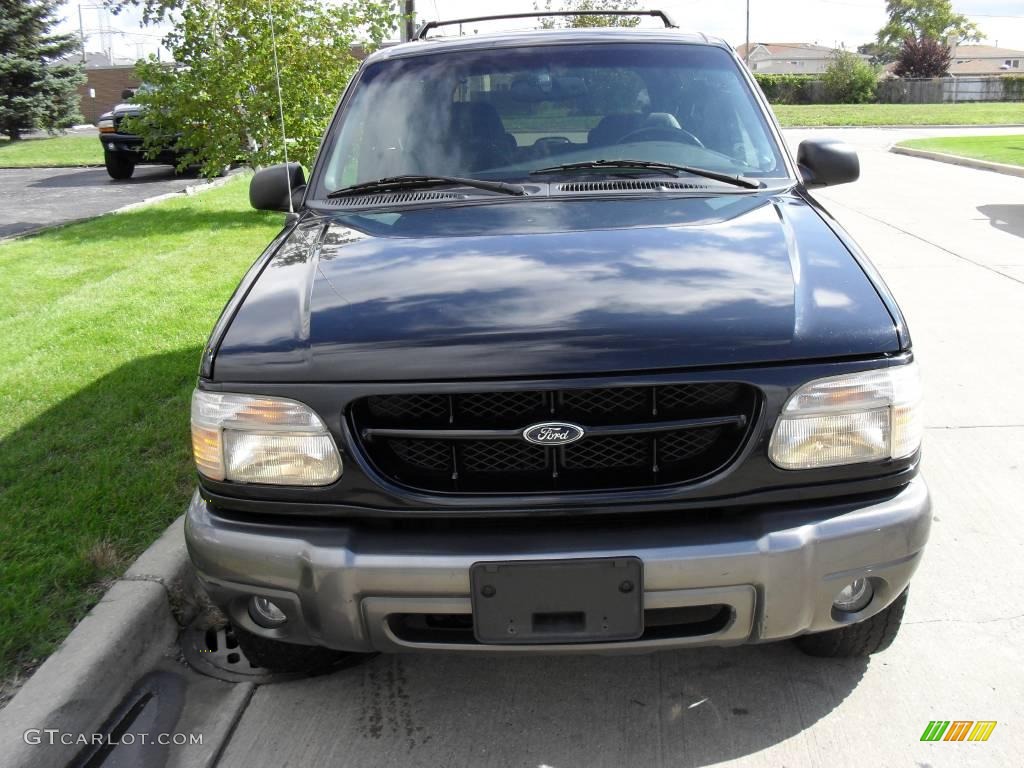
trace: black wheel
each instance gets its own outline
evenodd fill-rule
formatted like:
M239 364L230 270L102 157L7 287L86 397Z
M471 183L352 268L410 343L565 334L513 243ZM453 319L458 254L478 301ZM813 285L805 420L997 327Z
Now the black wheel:
M322 674L357 665L373 658L376 654L344 652L322 647L289 643L262 637L247 631L235 625L233 630L239 646L249 661L255 665L272 671L312 675Z
M840 658L865 657L886 650L896 638L901 625L909 592L905 590L887 609L863 621L841 628L794 638L795 644L806 654L817 657Z
M117 153L105 152L105 164L107 172L112 179L119 180L126 180L132 177L136 164L134 159L123 154Z

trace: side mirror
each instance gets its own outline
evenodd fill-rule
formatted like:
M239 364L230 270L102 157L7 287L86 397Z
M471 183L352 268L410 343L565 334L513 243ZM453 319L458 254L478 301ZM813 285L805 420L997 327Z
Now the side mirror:
M298 209L305 187L305 179L303 169L299 163L289 163L270 166L255 173L250 183L249 194L250 205L257 210L264 210L289 212L289 198L291 198L293 208Z
M127 101L133 98L135 94L135 90L128 88L121 91L121 98L123 101Z
M799 144L797 160L806 187L826 187L856 181L860 173L859 159L853 146L841 141L832 139L808 139Z

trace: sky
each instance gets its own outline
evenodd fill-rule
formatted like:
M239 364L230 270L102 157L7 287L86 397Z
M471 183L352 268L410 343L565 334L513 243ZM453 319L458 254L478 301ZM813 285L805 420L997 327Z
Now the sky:
M843 45L850 49L873 39L886 20L885 0L751 0L751 40L762 42L807 42L825 45ZM681 28L722 37L735 46L744 41L746 0L641 0L641 7L666 10ZM156 52L165 28L140 27L140 13L130 11L115 17L99 9L99 0L82 3L82 16L90 52L105 47L99 29L108 29L107 42L117 56L134 58ZM954 9L969 16L982 30L987 44L1024 50L1024 0L954 0ZM500 13L528 12L534 10L533 0L503 0L499 3L482 3L478 0L417 0L417 12L420 19L453 18ZM65 18L61 31L79 32L78 3L71 1L63 9ZM524 21L479 25L480 30L523 27Z

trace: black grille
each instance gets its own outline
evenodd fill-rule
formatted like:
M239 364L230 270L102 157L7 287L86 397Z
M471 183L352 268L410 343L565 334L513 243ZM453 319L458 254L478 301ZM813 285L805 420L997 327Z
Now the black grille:
M518 440L480 440L478 441L467 441L459 448L460 465L466 472L477 473L501 473L543 470L547 462L546 449L542 446L534 445Z
M649 440L639 435L630 434L621 436L595 437L563 448L564 465L570 469L605 469L635 467L641 467L652 461L648 450Z
M724 467L744 443L757 406L756 389L739 383L693 383L675 385L438 394L428 393L371 396L355 402L350 413L360 446L377 470L396 483L428 491L475 493L578 491L613 488L634 488L690 482L703 478ZM584 438L560 447L531 444L521 437L524 428L544 421L565 421L584 427Z

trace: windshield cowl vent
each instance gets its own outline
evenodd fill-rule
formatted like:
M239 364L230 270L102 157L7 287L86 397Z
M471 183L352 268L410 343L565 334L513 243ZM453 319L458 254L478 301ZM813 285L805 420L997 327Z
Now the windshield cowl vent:
M385 192L366 195L360 195L326 200L325 204L334 207L352 208L374 206L386 204L393 205L411 203L467 199L467 195L462 193L439 191L405 191L401 192Z
M590 181L561 183L557 185L557 191L570 193L579 192L634 191L668 189L699 190L709 189L708 185L682 181L658 180L607 180L603 181Z

